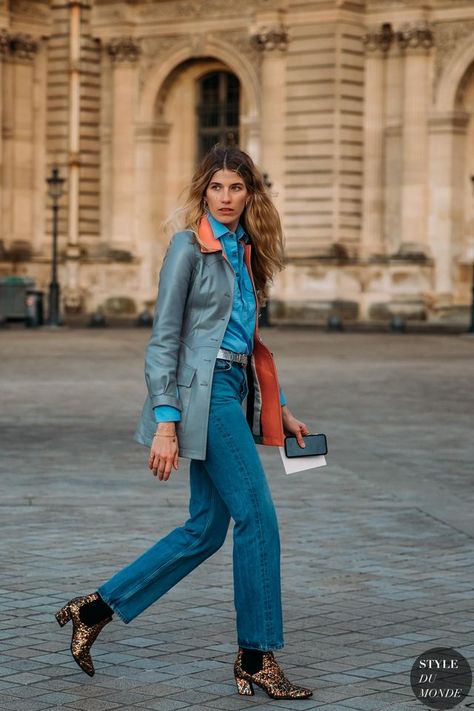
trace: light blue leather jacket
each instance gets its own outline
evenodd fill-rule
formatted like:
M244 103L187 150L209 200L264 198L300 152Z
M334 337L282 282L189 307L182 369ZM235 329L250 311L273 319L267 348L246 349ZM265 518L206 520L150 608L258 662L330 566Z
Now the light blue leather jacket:
M147 348L145 362L145 375L148 391L134 439L142 444L150 446L156 429L153 407L163 404L171 405L181 411L181 421L176 423L180 456L205 460L206 452L207 428L211 389L215 360L232 310L234 274L221 253L202 253L191 230L175 233L170 242L160 272L159 286L151 337ZM200 416L189 417L190 411ZM175 395L178 386L179 400Z
M234 282L234 270L221 251L203 251L192 231L186 230L174 234L167 249L160 272L159 286L152 330L145 357L145 378L148 391L134 436L135 441L150 447L157 426L152 408L161 405L169 405L181 411L181 419L176 425L179 447L179 456L201 460L206 458L207 433L212 381L217 352L222 342L232 310ZM271 372L272 394L266 396L266 412L270 408L275 413L270 423L271 434L265 435L262 423L269 422L268 418L260 419L263 403L256 366L252 354L247 371L253 382L251 386L252 398L247 404L247 417L255 442L265 444L283 444L278 380L272 361L266 371ZM253 347L271 361L272 356L257 336Z

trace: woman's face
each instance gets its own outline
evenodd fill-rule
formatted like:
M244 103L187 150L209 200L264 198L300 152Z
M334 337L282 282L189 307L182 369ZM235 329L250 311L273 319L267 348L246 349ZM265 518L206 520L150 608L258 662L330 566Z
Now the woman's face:
M208 186L205 193L205 199L207 203L209 211L214 218L228 227L230 231L234 232L239 222L240 217L244 210L249 193L242 178L234 171L221 169L214 173Z

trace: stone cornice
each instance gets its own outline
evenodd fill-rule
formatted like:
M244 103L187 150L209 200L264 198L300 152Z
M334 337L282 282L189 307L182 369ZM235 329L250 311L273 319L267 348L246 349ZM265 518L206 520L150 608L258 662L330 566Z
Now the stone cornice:
M286 29L282 24L277 26L263 26L255 30L252 34L250 39L252 44L258 49L263 52L269 52L278 51L282 52L286 51L288 44L288 33Z
M461 110L457 110L452 112L438 113L431 114L428 118L428 124L429 132L433 134L437 133L450 135L453 133L464 135L466 132L470 117L470 113Z
M396 33L398 45L403 49L430 49L434 44L434 35L432 27L426 22L421 20L416 22L408 23L403 23Z
M395 33L390 23L382 23L380 26L369 29L362 37L362 41L367 51L373 51L380 50L384 52L388 51L394 42L395 37Z
M425 21L404 22L397 30L394 30L391 23L382 23L381 25L370 28L362 37L362 41L367 51L378 51L386 52L396 45L403 51L418 50L427 50L432 48L435 42L434 32L431 26Z
M133 63L138 60L140 53L140 46L131 36L124 36L110 40L107 45L107 50L114 63L125 63L123 62Z

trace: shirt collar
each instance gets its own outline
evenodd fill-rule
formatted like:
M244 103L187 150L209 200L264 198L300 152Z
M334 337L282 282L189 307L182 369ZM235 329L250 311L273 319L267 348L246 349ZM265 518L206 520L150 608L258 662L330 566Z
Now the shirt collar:
M223 224L214 218L211 213L208 213L208 219L212 229L215 238L219 239L228 234L232 234L225 224ZM236 229L235 233L238 239L243 238L245 242L249 242L249 238L241 224L239 223Z

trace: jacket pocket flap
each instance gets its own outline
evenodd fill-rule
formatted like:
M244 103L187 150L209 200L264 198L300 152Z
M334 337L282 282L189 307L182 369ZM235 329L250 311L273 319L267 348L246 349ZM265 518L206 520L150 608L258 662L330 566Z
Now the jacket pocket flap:
M181 363L178 368L177 373L177 384L187 387L190 387L194 376L197 369L185 363Z

